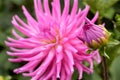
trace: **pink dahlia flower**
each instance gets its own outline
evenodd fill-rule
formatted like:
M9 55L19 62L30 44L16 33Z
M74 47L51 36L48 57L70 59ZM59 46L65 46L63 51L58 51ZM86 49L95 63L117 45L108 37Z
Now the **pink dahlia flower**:
M8 51L7 54L11 56L12 56L16 57L12 59L9 59L9 61L14 62L26 62L26 64L20 68L15 69L14 72L18 74L18 73L22 73L24 76L28 76L32 77L31 80L55 80L58 78L61 80L71 80L72 75L74 71L74 69L77 69L79 73L79 78L77 79L82 79L82 76L83 72L90 73L94 72L93 71L93 60L95 60L99 63L101 60L98 51L94 51L89 54L85 52L89 49L80 39L79 41L78 36L82 36L81 33L82 28L85 24L85 19L89 10L89 6L87 5L82 11L81 9L77 10L78 4L78 0L74 0L74 3L72 9L69 14L69 12L70 0L64 0L64 7L63 11L61 11L60 0L53 0L52 5L52 10L49 9L49 5L48 0L43 0L43 8L42 5L41 0L34 0L34 4L36 19L33 18L29 13L23 5L22 8L25 16L27 20L27 23L23 22L16 14L13 18L12 23L17 30L21 32L24 36L25 37L23 37L16 33L15 29L12 32L15 37L15 39L8 37L8 41L5 42L7 46L9 46L11 51ZM86 61L89 65L84 64Z

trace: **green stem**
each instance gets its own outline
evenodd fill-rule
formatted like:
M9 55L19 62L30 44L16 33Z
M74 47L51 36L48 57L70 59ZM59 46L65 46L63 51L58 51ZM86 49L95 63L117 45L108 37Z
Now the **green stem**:
M103 77L104 79L102 80L109 80L108 75L108 70L107 61L105 56L102 56L102 63L103 73Z
M99 52L101 55L102 59L102 63L101 67L102 71L101 69L102 73L103 80L109 80L108 73L107 58L105 51L105 46L104 46L100 48Z

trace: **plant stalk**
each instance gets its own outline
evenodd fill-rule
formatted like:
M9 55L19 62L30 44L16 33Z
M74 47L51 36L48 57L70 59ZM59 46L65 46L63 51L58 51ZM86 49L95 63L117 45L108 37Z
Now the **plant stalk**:
M102 62L103 74L103 80L109 80L108 74L108 70L107 61L105 56L102 56Z

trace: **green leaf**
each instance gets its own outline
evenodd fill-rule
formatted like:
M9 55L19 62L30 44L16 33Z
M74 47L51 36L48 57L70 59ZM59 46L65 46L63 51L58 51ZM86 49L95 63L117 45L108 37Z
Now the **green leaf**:
M116 31L119 31L120 34L120 15L118 14L116 14L115 18L116 22L114 22L114 26Z
M72 76L72 80L77 80L79 76L77 75L79 75L77 70L75 68L75 70Z
M115 59L112 63L110 69L111 74L112 76L112 80L120 80L120 54L119 56L115 58Z
M81 80L102 80L100 76L94 71L92 74L85 74L83 75L83 79Z
M12 77L8 75L4 77L4 80L11 80Z
M115 18L117 23L120 24L120 15L118 14L116 14Z
M16 66L15 64L8 61L9 56L6 54L6 49L1 52L0 53L0 74L5 75L9 75L8 71L9 73L9 71L14 69Z
M11 79L14 80L30 80L30 77L25 77L21 75L16 75L16 78Z
M84 0L89 6L90 4L91 10L94 14L96 11L99 11L100 17L103 17L110 18L110 20L113 15L114 11L112 7L118 0ZM107 15L108 14L110 15Z
M18 5L20 5L25 1L23 0L11 0L12 2Z
M120 54L120 42L117 40L112 40L110 41L109 42L106 47L105 51L110 58L108 61L109 66L115 58Z
M103 16L109 19L112 19L114 15L115 11L113 8L108 8L108 10L106 10L105 14Z
M89 74L83 73L83 77L82 80L97 80L95 79L100 80L102 80L98 74L94 71L92 74ZM75 70L72 77L72 80L78 80L79 75L77 70Z

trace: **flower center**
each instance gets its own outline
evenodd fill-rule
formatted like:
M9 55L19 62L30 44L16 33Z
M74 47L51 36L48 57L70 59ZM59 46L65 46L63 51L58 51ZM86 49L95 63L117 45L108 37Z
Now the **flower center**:
M58 29L47 29L42 31L42 37L44 37L40 40L45 44L56 44L60 43L61 39L60 33Z

